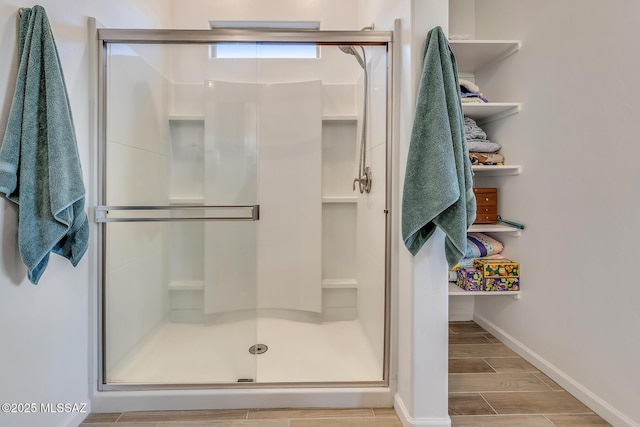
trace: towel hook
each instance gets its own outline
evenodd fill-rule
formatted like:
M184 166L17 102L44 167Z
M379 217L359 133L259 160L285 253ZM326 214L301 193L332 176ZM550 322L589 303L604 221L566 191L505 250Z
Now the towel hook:
M24 8L22 7L18 9L18 14L20 18L22 17L24 10Z

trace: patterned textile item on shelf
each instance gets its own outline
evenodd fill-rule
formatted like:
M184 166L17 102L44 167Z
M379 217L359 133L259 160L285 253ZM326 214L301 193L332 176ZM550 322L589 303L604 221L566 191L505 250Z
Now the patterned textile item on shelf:
M454 271L460 268L467 268L474 267L476 258L468 258L464 257L459 263L459 264L451 270ZM502 260L506 258L501 254L495 254L487 256L482 258L485 259Z
M504 156L500 154L494 153L490 153L470 152L469 154L470 160L472 165L504 165Z
M477 103L481 104L489 102L487 101L483 98L481 98L477 96L463 96L465 97L461 97L461 102L464 103Z
M501 253L503 249L503 244L499 241L483 233L468 233L467 238L467 251L464 258L479 258Z

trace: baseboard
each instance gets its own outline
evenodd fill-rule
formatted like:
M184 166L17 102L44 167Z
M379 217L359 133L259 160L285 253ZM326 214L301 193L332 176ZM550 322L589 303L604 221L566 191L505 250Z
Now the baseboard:
M447 427L451 427L451 421L450 417L440 418L414 418L410 416L400 396L396 393L394 397L394 408L404 427L415 426Z
M69 420L65 425L69 427L75 427L80 425L89 414L91 412L90 410L86 410L86 412L78 413L74 415L74 417Z
M449 296L449 321L469 321L473 319L474 311L475 296Z
M393 391L388 387L356 387L352 388L291 388L217 389L113 391L93 391L91 399L91 409L95 412L121 412L167 410L234 409L272 409L285 407L292 408L387 408L393 405Z
M567 391L612 425L623 427L640 427L639 425L585 387L577 381L569 376L557 367L549 362L541 356L490 321L484 317L476 314L473 320L497 338L515 352L533 365L557 383Z

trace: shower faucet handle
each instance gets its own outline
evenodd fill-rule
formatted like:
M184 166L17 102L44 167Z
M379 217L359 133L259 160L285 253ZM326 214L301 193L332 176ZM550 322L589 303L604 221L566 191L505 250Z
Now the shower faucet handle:
M365 192L370 194L372 182L372 175L370 167L366 167L363 175L358 178L355 178L353 182L353 191L357 190L356 189L356 183L358 183L359 189L361 194Z

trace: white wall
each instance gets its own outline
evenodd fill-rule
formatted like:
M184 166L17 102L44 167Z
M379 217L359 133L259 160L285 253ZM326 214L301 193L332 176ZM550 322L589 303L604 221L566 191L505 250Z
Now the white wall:
M2 200L0 212L2 240L0 270L0 331L2 335L2 350L0 354L0 402L69 403L89 403L90 383L92 330L95 292L95 275L90 265L96 251L91 249L75 269L63 258L52 255L47 269L38 286L31 285L26 278L26 271L19 256L17 246L17 211L11 203ZM87 16L96 16L104 25L150 27L168 17L167 3L154 0L136 2L135 6L127 1L88 2L75 0L41 0L40 4L46 9L59 51L69 94L85 181L88 192L87 205L94 204L92 152L94 143L90 122L91 107L90 100L94 95L89 89L89 46L87 28ZM0 63L0 131L4 131L14 88L17 62L17 8L30 7L34 4L22 1L0 0L0 44L5 60ZM86 414L71 413L49 414L0 414L0 424L15 426L47 425L52 426L75 426ZM92 227L90 247L95 245L95 227Z
M321 21L321 30L341 30L356 29L354 25L354 19L357 15L357 0L307 0L303 2L287 0L271 0L267 3L255 0L217 0L213 2L209 0L172 0L172 28L209 29L209 20L281 21L285 20L302 21Z
M397 145L394 149L394 196L392 211L394 228L392 250L396 255L392 278L394 285L394 330L397 334L397 352L393 356L397 369L397 390L395 406L404 425L421 425L444 426L451 424L447 413L447 347L448 323L446 275L447 269L444 257L444 235L438 231L416 257L411 257L402 242L398 227L401 216L400 208L406 161L415 108L415 98L422 69L424 46L427 32L437 25L442 26L446 32L448 21L448 0L415 0L411 1L360 1L360 17L362 27L373 22L377 30L392 30L394 18L401 19L398 53L396 59L395 120L394 137Z
M639 208L640 181L635 133L640 105L633 81L640 64L637 46L640 30L634 19L640 15L640 2L629 0L610 2L568 0L561 2L546 0L477 0L476 5L476 37L488 39L522 39L522 50L480 76L477 82L489 100L523 102L523 109L519 114L493 124L488 130L502 145L507 162L524 165L521 176L506 179L500 191L502 216L527 224L521 237L505 240L505 252L522 263L522 299L476 299L475 318L498 331L561 384L616 426L640 425L640 371L636 363L640 358L640 341L638 337L640 287L636 284L634 269L637 259L637 215Z
M0 401L87 402L94 385L92 347L96 336L89 326L95 322L95 275L89 266L94 250L74 270L64 261L53 257L40 285L35 288L24 281L25 272L16 254L15 210L5 202L2 214L3 233L2 262L0 266L0 301L11 301L0 313L3 336L3 350L0 356ZM417 423L436 420L431 425L446 425L446 287L439 289L438 271L446 272L444 257L433 258L436 280L427 271L430 264L422 262L423 268L414 269L413 263L397 237L392 247L401 254L393 272L397 287L394 318L399 332L397 357L399 394L407 405L405 423ZM342 0L324 0L300 2L281 0L270 2L270 8L258 8L255 0L233 1L216 2L227 11L226 19L282 19L282 11L286 11L289 19L321 19L324 29L358 29L375 22L377 29L390 30L396 17L402 20L396 105L398 129L393 132L400 142L395 150L396 190L401 189L416 89L421 64L422 44L427 31L435 25L447 26L446 0L404 0L349 3ZM166 1L142 0L136 2L117 0L94 2L75 0L41 0L49 15L56 38L70 93L83 165L89 192L88 205L95 204L92 157L93 130L89 125L93 94L89 90L89 59L86 16L95 16L103 26L126 28L169 27L169 15L180 28L208 28L191 6L208 6L213 3L204 0L176 1L169 12ZM7 92L12 91L15 72L16 12L18 7L32 5L18 1L0 0L1 46L11 60L0 64L0 86L4 95L0 110L0 128L4 129L9 107ZM187 395L180 398L150 399L142 394L139 399L114 395L113 405L104 400L104 410L127 402L163 407L209 404L212 398ZM74 414L18 416L0 414L0 424L23 425L75 425L80 418ZM364 392L356 390L341 401L345 405L355 405L367 401L386 401L382 392L366 401ZM398 229L400 193L396 191L393 209L395 236L399 237ZM304 395L298 392L285 394L292 404L307 402ZM231 406L238 396L220 400L218 404ZM435 251L441 255L443 242L434 238ZM334 402L324 394L315 404ZM252 400L273 406L276 400ZM420 15L413 21L414 2ZM414 296L414 276L420 292ZM359 16L360 22L354 25L353 16Z

